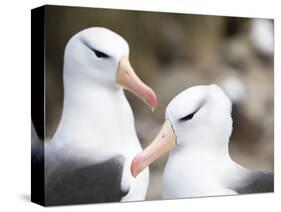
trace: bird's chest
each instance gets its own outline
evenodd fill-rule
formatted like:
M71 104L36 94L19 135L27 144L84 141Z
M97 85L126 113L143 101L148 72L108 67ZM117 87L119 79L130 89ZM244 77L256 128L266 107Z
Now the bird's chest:
M212 195L219 194L220 190L224 183L225 169L224 165L212 158L200 158L200 160L196 159L193 155L185 155L185 158L176 158L170 157L165 168L163 179L163 194L164 198L182 198L186 197L207 196Z
M133 154L137 154L142 149L137 139L134 135L129 135L123 136L118 133L120 132L115 133L111 131L104 134L96 133L95 132L86 134L86 133L79 135L73 135L72 137L62 138L63 142L54 142L57 140L51 141L53 142L50 146L47 151L46 157L48 158L48 156L53 157L57 155L58 159L61 158L64 160L75 160L85 164L100 163L104 161L108 160L114 156L119 155L123 156L126 160L130 158ZM132 143L127 143L126 141L130 141Z
M62 152L67 156L81 158L85 157L89 160L93 160L97 162L106 160L115 155L126 155L129 153L136 153L141 150L141 148L135 132L132 115L123 107L115 108L117 111L113 109L107 110L106 113L101 113L87 114L89 115L72 113L72 114L64 117L54 138L50 143L55 152ZM126 110L127 112L126 116L123 114Z

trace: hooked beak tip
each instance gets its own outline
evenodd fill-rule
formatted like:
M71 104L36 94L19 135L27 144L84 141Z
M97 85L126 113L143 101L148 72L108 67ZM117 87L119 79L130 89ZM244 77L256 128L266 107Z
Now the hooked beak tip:
M157 107L158 102L157 101L157 97L154 91L150 88L149 89L147 93L145 98L145 102L150 106L152 111L156 111L155 110Z
M138 164L136 158L138 157L136 156L133 160L131 166L131 173L134 178L136 178L137 174L138 176L138 170L137 172L138 168Z

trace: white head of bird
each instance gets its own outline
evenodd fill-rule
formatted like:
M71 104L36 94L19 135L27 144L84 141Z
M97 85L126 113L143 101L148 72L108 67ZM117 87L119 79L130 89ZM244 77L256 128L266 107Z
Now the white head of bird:
M132 163L131 168L132 175L136 176L147 166L165 153L170 151L170 157L177 154L183 153L183 157L188 157L188 151L193 152L201 151L206 152L211 152L211 154L224 154L228 155L228 144L232 129L231 106L231 102L229 99L219 87L215 85L210 85L208 86L197 86L189 88L178 95L170 102L166 110L166 120L163 125L161 130L151 144L142 152L137 155Z
M93 92L93 86L97 87L100 89L105 88L108 90L110 89L114 91L124 88L128 90L140 98L154 110L156 108L157 102L156 96L152 89L142 82L138 77L131 66L129 60L129 47L125 39L124 39L119 35L105 28L98 27L94 27L83 30L72 37L66 46L64 58L64 76L65 98L71 91L71 94L78 93L79 96L88 90L85 88L91 88L91 92Z
M132 110L124 94L123 89L126 89L138 97L154 110L157 105L157 98L153 90L141 81L130 64L129 59L129 47L127 42L119 35L109 29L98 27L92 27L84 30L74 35L69 41L66 46L64 56L63 85L64 83L64 99L62 117L59 125L53 139L56 140L56 146L63 146L65 149L68 145L72 149L79 148L94 156L93 151L97 151L100 147L99 156L94 159L104 160L101 155L103 151L107 158L114 153L134 152L130 149L139 149L140 145L136 133L134 126L134 119ZM79 157L81 157L79 151L75 151Z

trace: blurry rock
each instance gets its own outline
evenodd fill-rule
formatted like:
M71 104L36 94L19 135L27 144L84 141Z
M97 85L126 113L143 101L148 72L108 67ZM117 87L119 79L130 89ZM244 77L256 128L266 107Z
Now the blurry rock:
M232 101L233 102L237 103L243 101L246 95L246 89L243 81L242 80L242 79L237 76L230 76L223 81L221 86Z
M274 46L274 37L273 24L271 20L267 19L253 19L251 26L250 36L251 40L252 43L257 52L263 55L264 56L271 57L273 56Z
M238 36L226 40L225 43L223 50L223 61L227 63L229 65L236 69L236 71L242 71L246 70L251 62L252 52L248 41L246 37L238 35Z

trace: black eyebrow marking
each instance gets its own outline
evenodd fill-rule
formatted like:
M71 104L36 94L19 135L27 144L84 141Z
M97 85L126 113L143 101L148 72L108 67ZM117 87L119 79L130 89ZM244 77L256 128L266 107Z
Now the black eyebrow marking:
M110 56L100 51L96 50L92 48L91 50L94 51L94 52L98 58L109 58Z
M202 108L206 101L204 99L200 104L200 105L197 110L192 113L189 114L179 119L179 121L186 121L191 120L196 113Z
M191 120L197 111L196 111L192 113L187 115L188 116L185 116L179 119L179 121L184 121Z
M106 54L105 53L100 51L93 48L86 42L82 40L82 43L88 47L89 49L93 51L98 58L109 58L110 56Z

